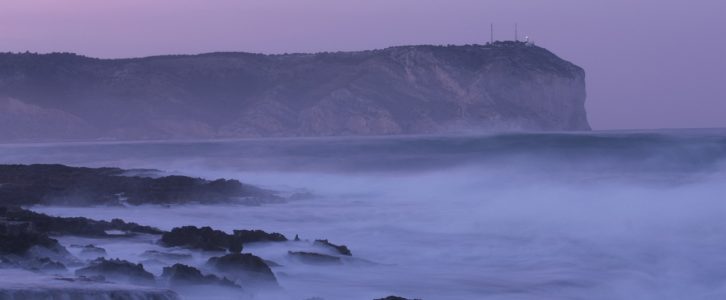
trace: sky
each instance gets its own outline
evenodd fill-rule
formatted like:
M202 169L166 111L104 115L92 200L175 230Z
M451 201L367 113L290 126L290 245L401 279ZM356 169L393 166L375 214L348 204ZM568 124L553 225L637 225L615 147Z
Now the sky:
M520 35L529 35L537 44L586 69L588 98L586 105L590 122L595 130L726 127L726 17L726 0L372 0L23 0L1 0L0 5L0 51L73 52L89 56L107 58L133 57L166 54L190 54L218 51L235 51L278 53L376 49L390 46L416 44L463 44L484 43L489 40L489 25L494 23L496 40L514 39L514 23L519 24Z

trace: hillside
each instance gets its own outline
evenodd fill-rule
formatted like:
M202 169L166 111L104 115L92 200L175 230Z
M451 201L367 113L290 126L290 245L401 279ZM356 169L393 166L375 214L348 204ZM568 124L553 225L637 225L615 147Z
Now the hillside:
M520 130L545 131L589 130L585 109L585 75L583 69L558 57L544 48L515 42L498 42L490 45L444 46L406 46L358 52L270 55L243 53L218 53L165 56L128 59L98 59L64 53L45 54L9 53L0 54L0 141L96 139L169 139L293 136L374 135Z

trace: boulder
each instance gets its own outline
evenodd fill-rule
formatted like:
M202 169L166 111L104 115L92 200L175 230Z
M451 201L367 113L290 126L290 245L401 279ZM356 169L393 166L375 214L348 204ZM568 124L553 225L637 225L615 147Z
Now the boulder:
M233 234L235 238L240 240L242 243L265 242L283 242L288 240L285 236L279 233L274 232L270 233L260 230L234 230Z
M209 227L184 226L174 228L169 232L162 234L161 244L168 247L186 247L194 249L199 249L207 251L228 251L234 253L240 253L243 249L243 243L262 242L278 242L287 241L286 237L279 233L270 233L260 230L235 230L232 234L228 234L222 231L213 229Z
M225 251L229 250L230 252L237 253L242 251L242 243L231 235L219 230L214 230L209 227L184 226L175 228L163 234L161 240L161 244L168 247L186 247L194 249L199 249L207 251Z
M270 268L263 259L254 255L246 253L234 253L223 256L210 258L207 262L207 266L219 272L227 277L236 281L242 283L243 287L248 287L249 284L256 286L277 286L277 281L275 276Z
M34 270L44 272L62 272L67 271L66 266L62 263L52 260L46 257L38 258L30 260L26 264L30 270Z
M103 257L107 256L107 252L104 248L98 247L92 244L90 244L81 247L80 255L86 257L91 257L95 258L99 257Z
M151 285L155 283L154 275L146 271L142 264L134 264L125 260L115 259L108 260L104 258L98 258L85 267L78 270L74 273L78 276L102 276L109 280L144 285Z
M4 232L3 227L0 227L0 255L6 255L10 254L19 255L26 255L30 249L36 247L48 249L52 251L65 251L65 249L59 244L57 240L50 238L46 234L31 232Z
M226 278L220 278L214 275L203 275L200 270L190 266L182 264L173 264L175 265L163 268L162 278L166 280L170 286L175 287L180 286L185 287L195 285L214 285L228 287L238 288L240 287Z

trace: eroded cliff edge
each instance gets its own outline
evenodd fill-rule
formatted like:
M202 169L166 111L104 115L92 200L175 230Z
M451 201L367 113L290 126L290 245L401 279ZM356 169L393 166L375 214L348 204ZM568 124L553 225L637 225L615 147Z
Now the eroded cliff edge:
M0 140L229 138L234 137L366 135L413 134L518 130L537 131L590 130L584 106L586 95L584 70L543 48L519 42L498 42L490 45L444 46L403 46L371 51L304 54L267 55L244 53L215 53L196 55L161 56L130 59L98 59L64 53L48 54L0 54Z

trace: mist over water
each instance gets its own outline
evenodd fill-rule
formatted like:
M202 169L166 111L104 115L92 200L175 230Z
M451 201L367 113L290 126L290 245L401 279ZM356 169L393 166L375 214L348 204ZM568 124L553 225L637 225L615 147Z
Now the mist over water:
M373 299L391 294L427 299L726 299L726 197L726 130L691 130L685 131L617 132L582 134L517 134L474 136L286 139L223 141L0 145L2 163L61 163L79 166L114 166L126 168L155 168L167 172L211 178L226 177L289 193L308 191L313 197L257 206L180 206L98 207L92 208L32 207L38 211L61 216L84 216L99 219L119 218L165 229L183 225L207 225L227 231L235 229L264 229L306 239L329 238L332 242L349 245L355 259L338 266L307 266L288 261L286 254L293 243L245 245L247 251L284 265L273 269L284 290L281 294L265 295L263 299L304 299L315 296L327 299ZM142 239L110 242L97 241L112 256L141 262L139 254L155 245ZM63 244L84 242L67 238ZM148 267L158 274L161 266Z

